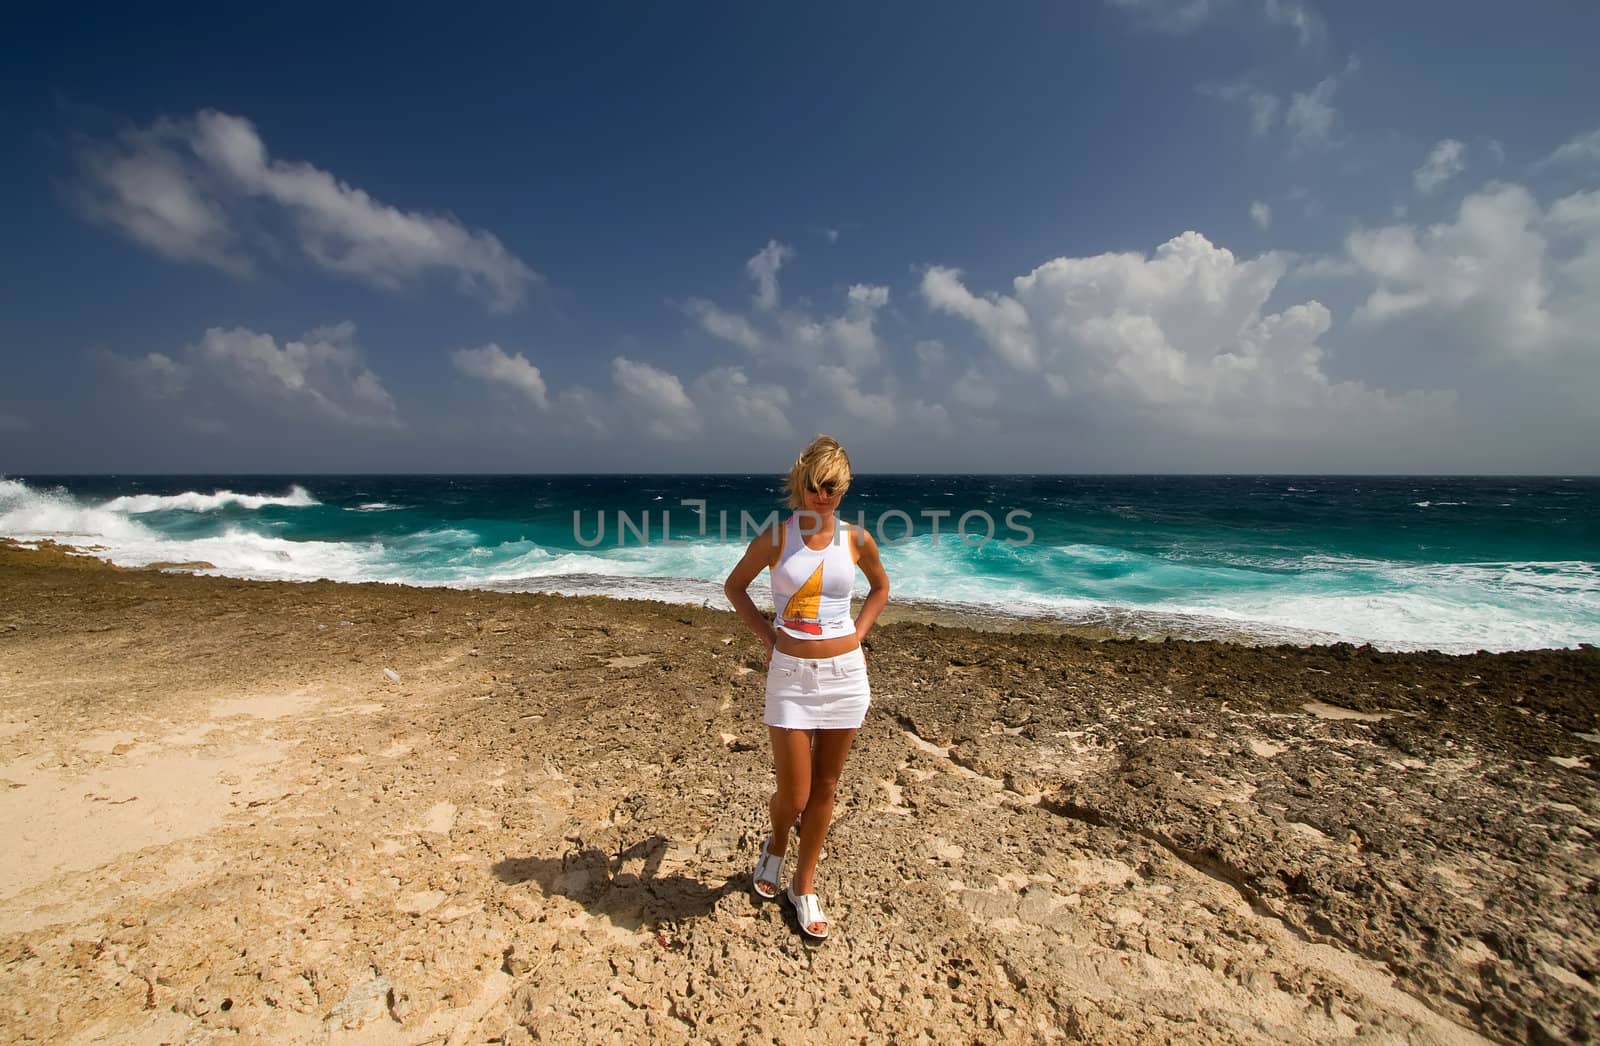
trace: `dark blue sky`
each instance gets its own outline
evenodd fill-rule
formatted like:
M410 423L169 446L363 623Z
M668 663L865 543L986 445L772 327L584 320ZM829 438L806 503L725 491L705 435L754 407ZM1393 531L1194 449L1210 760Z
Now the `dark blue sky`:
M1 188L0 471L771 470L816 430L835 431L871 471L1594 471L1600 419L1600 113L1593 5L1316 4L1308 0L1117 0L1105 4L708 6L619 5L580 11L477 7L396 15L378 6L27 13L0 64Z

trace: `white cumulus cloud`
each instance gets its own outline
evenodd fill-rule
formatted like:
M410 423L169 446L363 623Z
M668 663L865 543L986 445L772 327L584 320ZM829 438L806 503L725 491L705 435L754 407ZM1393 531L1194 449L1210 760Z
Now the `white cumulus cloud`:
M676 442L685 441L700 432L702 425L700 414L677 376L646 363L619 356L612 360L613 380L624 404L649 434L657 438Z
M187 351L191 367L204 368L239 393L259 400L309 407L326 419L353 425L397 426L396 404L376 374L368 368L354 342L355 326L347 322L313 330L299 339L279 343L273 336L243 328L211 328Z
M894 399L888 394L863 390L857 375L845 367L833 365L825 365L816 369L815 376L819 385L826 390L828 401L841 408L850 417L883 428L890 428L896 423L898 412Z
M451 353L451 361L460 372L474 378L491 383L504 385L520 393L541 410L548 408L549 402L546 384L538 367L533 364L521 352L510 356L494 342L478 348L457 350Z
M1578 193L1556 202L1547 213L1525 186L1498 183L1465 197L1454 220L1423 228L1408 224L1357 230L1346 239L1347 255L1375 284L1355 313L1355 321L1372 328L1419 322L1430 332L1430 342L1453 353L1523 358L1593 343L1594 303L1600 299L1600 265L1590 268L1587 259L1600 256L1600 207L1590 208L1590 194Z
M846 313L828 321L828 329L834 341L844 354L844 365L856 373L881 363L880 345L875 326L877 314L889 302L889 288L882 286L857 284L848 287Z
M1165 243L1151 256L1133 253L1057 258L1014 280L1014 297L1004 299L1009 331L1034 331L1037 364L1019 354L999 353L1020 368L1039 367L1054 394L1107 411L1117 404L1153 412L1163 422L1194 432L1266 435L1365 417L1394 418L1407 409L1448 409L1447 399L1425 402L1327 376L1320 340L1331 328L1331 312L1319 302L1309 301L1267 314L1263 308L1287 271L1287 259L1272 253L1243 261L1198 233L1190 231ZM972 304L1002 299L972 295L945 269L936 300L950 303L995 346L994 314Z
M1024 370L1038 369L1039 353L1026 309L1013 298L994 293L982 297L972 294L961 282L961 272L957 269L935 266L925 272L920 289L925 301L933 309L963 318L974 324L994 351L1010 364Z
M704 412L714 415L734 431L759 437L794 438L795 432L786 415L791 400L788 393L781 385L751 381L743 369L736 367L718 367L704 373L691 384L692 397Z

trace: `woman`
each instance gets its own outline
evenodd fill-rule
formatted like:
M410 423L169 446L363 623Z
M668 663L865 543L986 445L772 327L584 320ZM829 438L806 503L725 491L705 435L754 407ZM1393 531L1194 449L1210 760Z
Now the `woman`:
M814 875L832 815L838 779L871 700L862 643L887 601L890 587L874 538L863 528L847 526L836 514L851 477L849 459L836 439L819 435L797 459L788 476L788 506L796 511L786 522L755 537L723 586L729 601L765 647L768 670L764 720L770 731L777 785L769 803L771 827L753 875L753 888L762 898L776 898L794 821L799 817L798 860L787 893L802 931L817 941L828 937L828 923L814 890ZM771 622L757 609L746 590L764 568L770 570L776 619ZM871 586L858 619L850 619L851 591L858 566Z

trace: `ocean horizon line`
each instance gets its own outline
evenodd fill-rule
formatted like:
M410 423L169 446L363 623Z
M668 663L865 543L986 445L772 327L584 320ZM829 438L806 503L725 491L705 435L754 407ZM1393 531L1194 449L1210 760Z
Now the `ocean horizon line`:
M325 472L305 471L193 471L147 472L123 471L12 472L0 470L0 479L177 478L268 478L291 477L341 479L380 477L419 478L459 477L466 478L556 478L589 477L644 478L709 477L752 478L784 475L785 469L766 471L541 471L537 472L395 471ZM1374 472L1352 473L1326 472L1037 472L966 471L962 472L866 471L853 473L854 478L934 478L957 477L1067 479L1074 478L1115 479L1119 478L1268 479L1453 479L1600 480L1600 472L1588 473L1562 472L1539 473L1457 472Z

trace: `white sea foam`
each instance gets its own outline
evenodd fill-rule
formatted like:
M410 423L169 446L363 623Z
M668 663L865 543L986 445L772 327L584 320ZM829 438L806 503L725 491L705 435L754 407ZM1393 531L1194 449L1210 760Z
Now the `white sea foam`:
M67 543L81 543L86 538L102 543L137 542L156 539L154 533L124 514L101 507L82 504L63 488L35 491L20 480L0 480L0 535L26 541L55 540Z
M209 512L232 506L255 511L268 506L285 507L311 507L321 504L303 487L295 484L286 496L241 494L226 489L207 494L191 491L173 495L128 495L114 498L100 506L108 511L138 514L165 511Z
M1410 563L1275 550L1189 560L1096 544L1013 546L1000 539L974 549L951 534L923 535L905 543L880 546L897 598L973 613L1045 617L1139 634L1238 635L1293 642L1348 640L1390 649L1435 648L1455 652L1567 646L1600 640L1600 568L1590 562ZM720 583L744 551L740 543L703 542L575 549L545 548L527 539L488 544L467 527L443 526L402 536L342 541L287 540L254 521L183 539L165 534L139 515L156 510L133 498L91 504L59 488L35 490L22 481L0 479L0 534L24 541L52 540L95 548L119 565L206 561L221 575L272 580L386 581L418 585L591 594L724 606ZM768 604L766 584L759 582L750 589L759 606ZM865 594L865 579L857 577L856 593Z
M348 511L361 512L374 512L395 511L403 508L404 506L382 502L370 502L348 509Z

